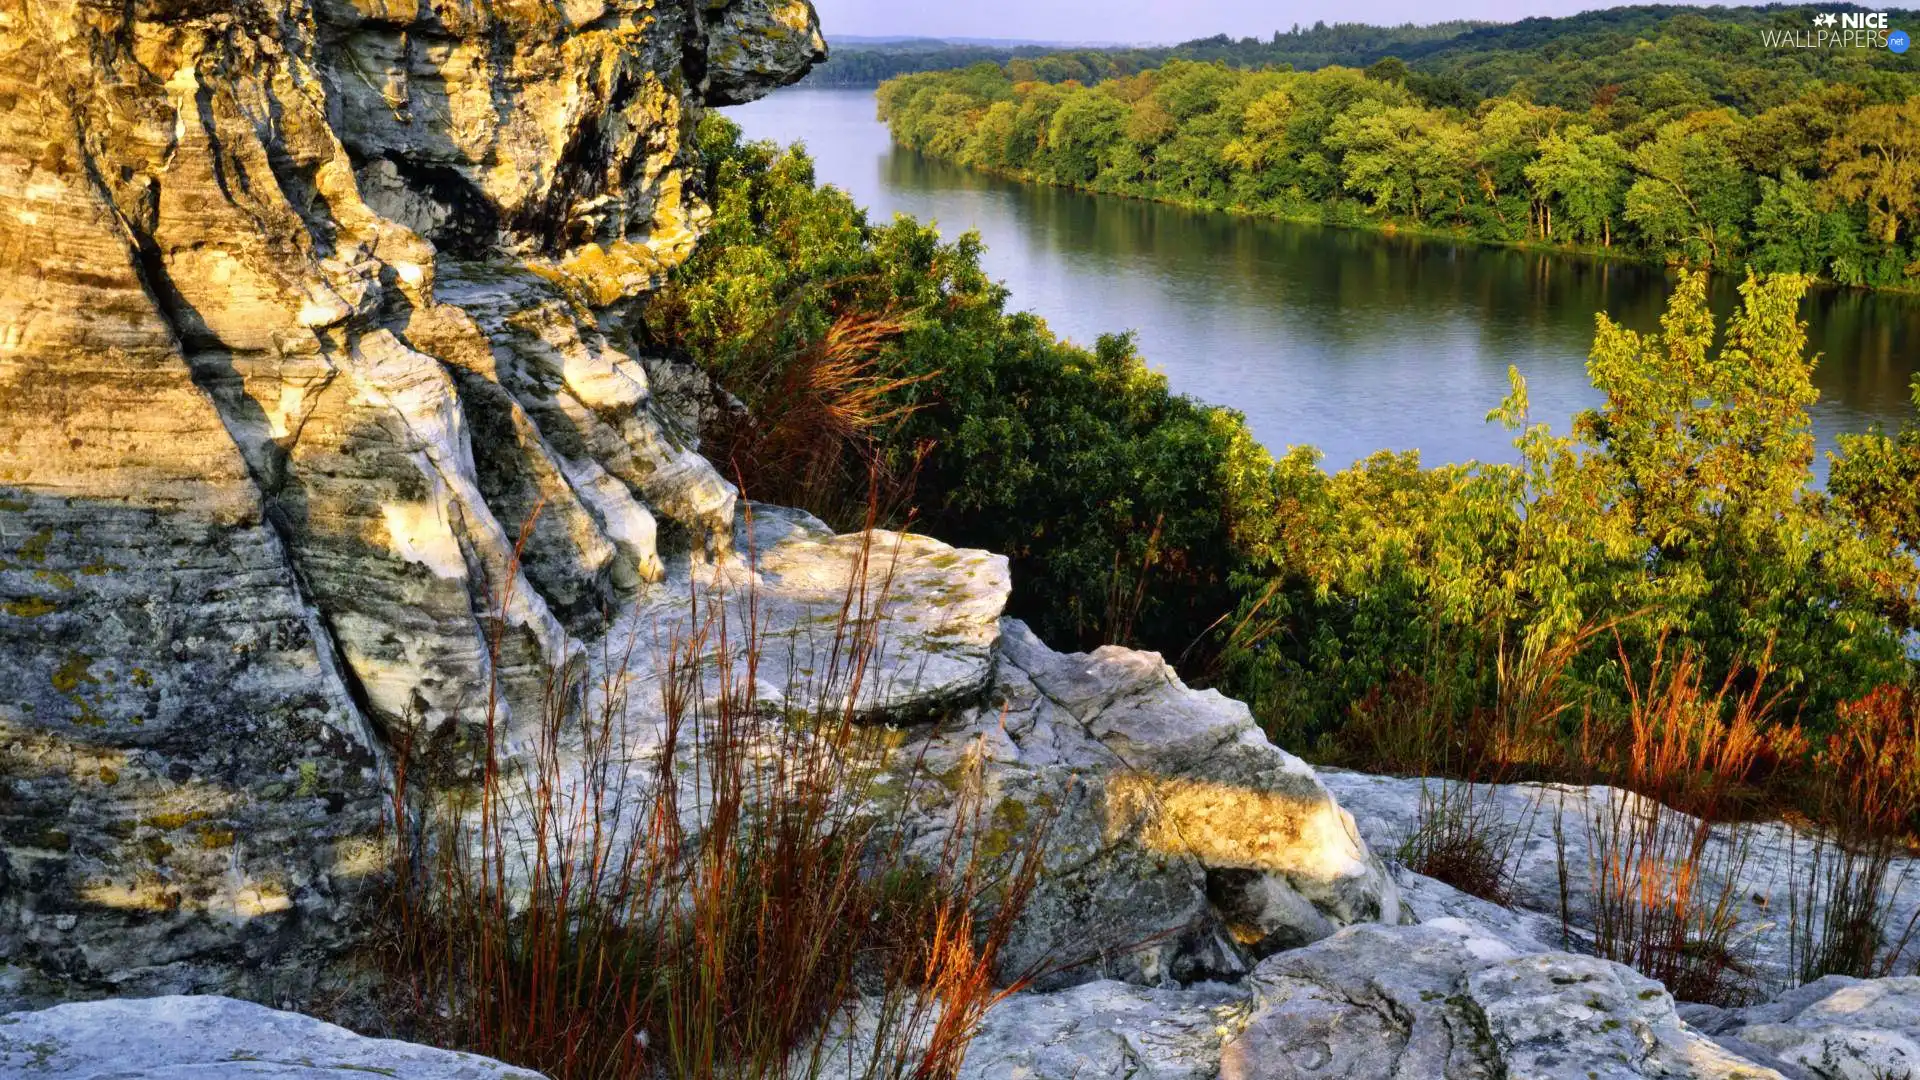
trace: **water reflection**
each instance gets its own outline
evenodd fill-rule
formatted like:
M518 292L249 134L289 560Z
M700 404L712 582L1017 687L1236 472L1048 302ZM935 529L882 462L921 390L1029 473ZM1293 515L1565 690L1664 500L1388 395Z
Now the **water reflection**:
M1420 449L1428 462L1512 458L1509 435L1481 419L1504 395L1509 364L1528 375L1536 417L1563 426L1567 416L1598 401L1583 370L1597 312L1605 310L1635 329L1655 329L1673 279L1659 268L1238 218L1004 181L893 149L862 91L790 90L730 112L752 136L806 141L822 180L841 186L881 218L898 211L937 221L949 235L975 227L987 243L986 268L1010 286L1015 304L1039 312L1055 330L1084 343L1105 330L1135 329L1143 352L1183 392L1241 409L1267 445L1314 444L1338 467L1379 448ZM1908 416L1920 307L1912 299L1824 289L1809 297L1805 309L1813 346L1825 355L1815 377L1822 394L1814 420L1822 447L1831 447L1833 435ZM1736 281L1725 277L1714 282L1712 304L1723 314L1736 302Z

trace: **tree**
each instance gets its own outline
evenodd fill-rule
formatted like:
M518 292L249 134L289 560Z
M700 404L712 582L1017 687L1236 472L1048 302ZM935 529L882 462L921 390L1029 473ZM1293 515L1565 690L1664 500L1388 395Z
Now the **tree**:
M1920 213L1920 94L1897 105L1876 105L1860 110L1828 142L1821 158L1830 171L1821 189L1829 199L1864 202L1868 209L1869 225L1883 243L1890 246L1897 241L1901 225Z
M1290 90L1282 88L1271 91L1257 98L1246 106L1241 117L1240 134L1228 142L1222 151L1222 159L1232 167L1248 172L1257 172L1270 168L1286 157L1288 150L1287 134L1294 112L1294 102Z
M1763 177L1759 181L1761 196L1753 215L1755 246L1752 265L1763 272L1813 274L1820 272L1825 258L1824 236L1826 216L1820 209L1814 186L1790 168L1784 168L1779 179Z
M1644 578L1630 601L1664 612L1664 624L1698 643L1721 668L1770 654L1784 684L1805 683L1818 672L1823 683L1806 690L1829 706L1839 696L1862 692L1899 657L1898 629L1856 638L1856 627L1877 621L1884 599L1875 582L1900 573L1901 556L1884 544L1864 543L1812 487L1813 440L1808 409L1817 398L1799 305L1807 279L1793 275L1747 278L1720 348L1714 349L1715 320L1707 304L1705 274L1684 275L1657 334L1640 335L1601 317L1589 369L1595 386L1606 394L1605 405L1576 419L1575 434L1600 450L1578 468L1596 471L1617 495L1603 515L1614 523L1594 530L1603 534L1624 528L1647 544Z
M1485 105L1480 117L1473 163L1479 194L1512 239L1531 239L1536 221L1546 219L1539 200L1527 198L1525 173L1537 156L1541 142L1558 128L1565 115L1557 108L1536 106L1513 98L1503 98ZM1525 200L1528 217L1525 227L1516 237L1503 203L1517 204ZM1542 223L1540 230L1544 236L1549 229Z
M1551 207L1559 206L1561 219L1576 238L1612 246L1612 220L1620 210L1626 175L1627 156L1610 134L1597 134L1584 125L1574 125L1562 132L1551 132L1540 142L1539 157L1525 168L1525 175L1540 201L1550 207L1544 221L1544 234L1551 240L1554 229Z
M1733 149L1742 125L1738 117L1727 110L1694 113L1661 126L1654 138L1634 151L1633 164L1642 175L1627 192L1625 214L1655 245L1676 245L1690 260L1712 264L1731 252L1740 240L1739 226L1752 203L1752 179L1742 168Z
M1405 212L1417 223L1423 220L1423 210L1446 192L1457 189L1464 168L1465 133L1439 115L1411 104L1391 107L1368 102L1338 116L1328 134L1325 145L1340 154L1345 188L1371 197L1375 210L1387 213Z
M1828 486L1835 500L1869 535L1903 549L1911 556L1920 556L1920 421L1909 421L1895 437L1877 429L1865 435L1841 436L1839 454L1834 458ZM1914 564L1908 562L1906 574L1893 578L1888 592L1888 610L1904 625L1920 624L1920 587L1916 586ZM1920 412L1920 378L1915 379L1912 390L1915 409Z
M1071 93L1052 116L1048 136L1053 176L1058 182L1080 186L1092 185L1110 159L1114 147L1123 141L1129 110L1123 102L1096 89L1080 89Z

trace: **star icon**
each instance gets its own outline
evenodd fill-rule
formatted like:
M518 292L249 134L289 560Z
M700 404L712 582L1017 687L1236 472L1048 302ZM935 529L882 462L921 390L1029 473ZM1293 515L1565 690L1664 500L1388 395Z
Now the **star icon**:
M1837 16L1831 13L1823 13L1815 15L1812 21L1816 27L1823 26L1834 26L1837 22Z

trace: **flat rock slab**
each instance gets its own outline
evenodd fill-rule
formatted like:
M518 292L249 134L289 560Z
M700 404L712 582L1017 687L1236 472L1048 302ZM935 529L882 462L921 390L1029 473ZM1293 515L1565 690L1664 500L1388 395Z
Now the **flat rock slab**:
M697 646L711 688L718 690L720 660L731 664L728 686L740 693L750 641L756 646L753 693L757 705L768 711L832 714L851 701L858 717L896 721L933 712L984 693L992 677L1001 616L1012 587L1006 558L981 551L956 548L926 536L878 530L864 534L837 534L803 511L756 505L737 521L732 554L713 562L681 555L668 561L666 580L649 588L592 651L604 666L599 682L623 686L635 718L659 717L658 686L672 653Z
M0 1076L27 1080L212 1080L259 1077L268 1080L366 1080L371 1076L408 1080L542 1080L542 1075L475 1055L446 1051L399 1041L368 1038L319 1020L221 996L167 996L67 1004L35 1012L18 1012L0 1016Z
M1920 976L1868 980L1828 976L1786 993L1768 1004L1733 1011L1691 1006L1682 1010L1688 1020L1732 1050L1768 1064L1794 1080L1868 1080L1920 1076Z
M1789 1075L1736 1052L1686 1025L1665 989L1620 965L1569 953L1526 951L1468 922L1446 918L1418 926L1356 925L1318 943L1265 959L1245 984L1170 991L1102 981L1055 993L1018 995L989 1013L961 1071L966 1080L1012 1077L1022 1080L1485 1080L1778 1080ZM1813 1074L1815 1080L1853 1080L1850 1073ZM1866 1037L1885 1038L1896 1034L1877 1028Z

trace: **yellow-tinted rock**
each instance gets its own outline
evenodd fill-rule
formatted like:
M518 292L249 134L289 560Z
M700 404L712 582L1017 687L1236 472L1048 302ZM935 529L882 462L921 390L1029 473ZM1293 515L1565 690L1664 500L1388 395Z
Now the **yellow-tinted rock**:
M126 5L84 2L0 7L0 772L10 796L0 816L0 954L30 974L20 996L112 986L129 993L296 984L353 929L342 913L370 878L364 844L381 826L389 741L401 732L468 733L484 721L491 679L521 711L613 602L661 574L655 514L701 547L725 548L735 494L652 402L641 358L622 355L600 330L597 306L624 303L687 255L707 212L686 193L688 131L705 103L752 92L735 72L718 92L707 73L710 34L744 34L757 19L782 38L817 36L809 9L667 4L648 0L328 0L235 5L176 0ZM753 85L769 87L802 75L812 50L762 50Z

